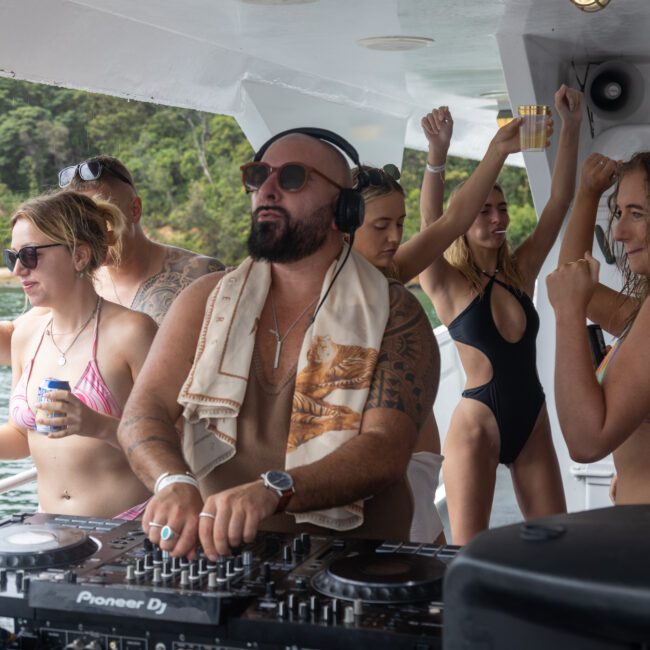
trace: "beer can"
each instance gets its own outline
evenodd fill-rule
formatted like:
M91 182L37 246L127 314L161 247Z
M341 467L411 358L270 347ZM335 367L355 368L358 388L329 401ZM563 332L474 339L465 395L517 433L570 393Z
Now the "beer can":
M45 394L53 390L71 390L69 382L65 380L60 380L53 378L45 378L40 383L38 389L37 398L39 403L46 402L51 400L45 398ZM46 434L52 432L62 431L65 427L36 423L35 431ZM37 409L35 416L37 418L46 418L63 417L67 414L63 412L52 412L42 409Z

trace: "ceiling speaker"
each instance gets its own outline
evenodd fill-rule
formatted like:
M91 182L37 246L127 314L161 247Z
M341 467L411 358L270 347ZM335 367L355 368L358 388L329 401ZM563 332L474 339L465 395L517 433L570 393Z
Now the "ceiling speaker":
M586 98L589 106L595 114L604 119L623 119L629 117L640 107L644 97L644 81L641 72L632 64L619 60L601 63L590 72L586 90Z

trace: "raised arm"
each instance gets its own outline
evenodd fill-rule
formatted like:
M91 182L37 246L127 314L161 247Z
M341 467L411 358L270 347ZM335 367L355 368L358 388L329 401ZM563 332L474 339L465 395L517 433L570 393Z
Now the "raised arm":
M585 257L585 251L592 251L594 231L599 203L602 195L614 182L617 176L618 163L598 153L594 153L587 158L583 165L575 201L562 242L559 258L559 266ZM587 308L587 317L614 335L619 335L632 312L636 307L636 300L628 298L599 282L595 287Z
M572 458L579 462L593 462L604 457L622 444L642 423L647 414L650 401L650 347L647 341L647 332L650 327L650 302L646 300L616 356L608 366L607 375L601 387L596 379L590 355L585 327L586 309L598 282L598 263L587 251L585 258L562 265L547 278L548 294L556 314L556 341L555 396L559 421Z
M563 84L555 94L555 107L562 120L558 150L554 166L549 200L542 211L537 225L533 232L516 251L517 265L529 284L533 284L560 231L563 222L574 196L579 135L582 118L582 93Z
M410 262L409 273L417 264L422 285L430 296L446 291L451 268L441 255L455 239L467 231L475 219L494 185L508 155L519 150L519 135L520 119L516 119L500 129L492 140L484 157L470 177L455 195L443 216L432 222L422 226L421 232L413 237L397 251ZM428 181L427 176L433 174L426 172L423 187Z
M431 223L443 215L443 208L447 154L453 132L453 119L448 107L444 106L433 110L421 119L421 125L428 142L427 164L423 176L420 198L420 210L422 227Z

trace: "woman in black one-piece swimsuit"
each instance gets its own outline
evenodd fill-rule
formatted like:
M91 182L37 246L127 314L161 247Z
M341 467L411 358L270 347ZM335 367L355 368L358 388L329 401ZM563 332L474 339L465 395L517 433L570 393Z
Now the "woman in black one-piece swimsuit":
M497 465L501 463L509 465L519 506L526 519L565 511L566 507L559 466L553 445L544 394L536 370L535 342L540 322L531 299L538 273L556 239L574 193L578 142L581 117L581 93L562 86L555 96L555 106L563 121L551 188L551 196L533 233L511 254L505 239L509 220L505 198L499 185L493 188L479 214L467 232L453 244L442 259L437 260L420 277L422 285L432 301L439 317L456 343L467 378L466 387L454 412L444 444L444 478L453 542L462 545L488 526L494 492ZM424 177L421 200L423 226L433 221L441 214L444 183L442 174L431 172L446 154L439 149L440 131L434 119L422 123L429 140L429 167Z

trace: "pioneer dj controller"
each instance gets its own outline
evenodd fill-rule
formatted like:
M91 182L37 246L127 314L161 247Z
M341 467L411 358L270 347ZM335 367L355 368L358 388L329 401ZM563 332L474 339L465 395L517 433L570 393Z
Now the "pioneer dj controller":
M303 534L297 537L261 532L255 542L214 563L200 554L196 560L170 557L147 541L138 522L36 514L16 516L0 521L0 647L10 648L64 648L70 650L206 650L304 648L405 648L423 650L441 648L442 612L442 580L446 564L456 555L457 547L340 539Z

